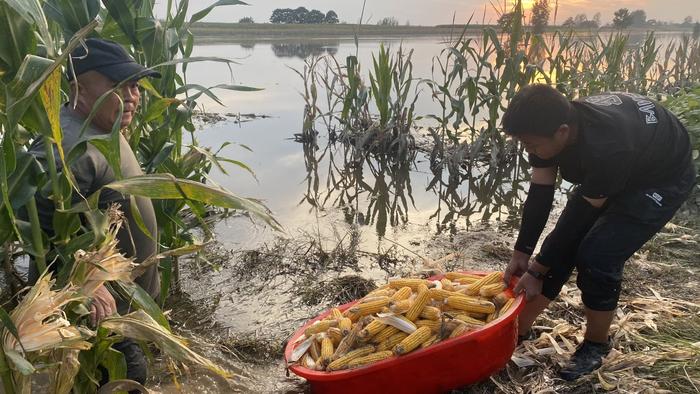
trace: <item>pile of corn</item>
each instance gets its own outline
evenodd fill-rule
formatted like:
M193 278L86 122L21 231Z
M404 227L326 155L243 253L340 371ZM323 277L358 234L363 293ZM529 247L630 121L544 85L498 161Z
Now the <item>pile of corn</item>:
M453 272L449 272L441 281L431 281L423 279L395 279L368 294L352 307L343 312L335 308L325 319L316 322L305 330L304 336L300 337L290 360L304 367L319 371L333 371L364 366L394 356L400 356L450 338L454 338L480 328L506 313L514 301L505 291L502 272L494 272L483 276Z

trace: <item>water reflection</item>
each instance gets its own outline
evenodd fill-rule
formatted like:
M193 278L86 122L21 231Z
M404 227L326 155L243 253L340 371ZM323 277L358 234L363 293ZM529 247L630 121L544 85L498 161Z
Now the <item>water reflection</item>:
M295 58L305 59L310 56L335 55L338 51L340 43L337 41L313 40L315 41L282 42L272 43L271 46L272 50L276 57L283 58Z
M521 152L513 144L503 153L498 165L492 165L481 158L468 158L469 145L464 145L449 152L440 151L414 153L408 160L396 160L386 155L366 155L358 157L352 146L338 142L329 142L321 149L315 141L302 142L306 172L306 192L299 204L310 206L310 212L334 207L342 210L346 223L370 226L374 226L378 236L383 237L388 229L409 223L410 214L421 214L414 199L414 178L426 177L426 190L435 210L424 218L434 223L436 233L456 233L459 228L468 227L474 221L496 222L500 226L512 229L518 226L521 206L529 178L529 168Z

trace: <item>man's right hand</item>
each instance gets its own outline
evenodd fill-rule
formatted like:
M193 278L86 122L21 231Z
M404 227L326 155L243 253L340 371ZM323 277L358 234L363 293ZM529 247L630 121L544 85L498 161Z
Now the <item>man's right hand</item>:
M104 285L99 286L93 295L93 300L90 306L91 318L91 323L95 326L100 323L101 320L117 312L116 302L114 298Z
M504 276L505 285L509 285L512 275L520 276L527 271L529 262L530 256L520 251L514 250L511 260L508 266L505 271Z

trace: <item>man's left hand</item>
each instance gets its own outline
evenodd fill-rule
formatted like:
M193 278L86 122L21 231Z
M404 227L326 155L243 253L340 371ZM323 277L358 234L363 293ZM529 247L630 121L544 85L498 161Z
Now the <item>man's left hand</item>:
M527 302L533 299L542 292L543 282L541 279L537 279L529 273L525 273L520 279L516 285L514 289L514 294L520 294L521 292L525 292Z

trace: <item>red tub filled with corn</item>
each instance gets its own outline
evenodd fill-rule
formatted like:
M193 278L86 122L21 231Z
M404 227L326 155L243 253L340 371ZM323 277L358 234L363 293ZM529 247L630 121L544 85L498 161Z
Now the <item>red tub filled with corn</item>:
M523 296L514 297L513 292L502 283L502 273L452 272L426 279L394 279L360 299L327 311L310 321L292 335L285 349L285 359L291 371L309 382L314 393L441 393L481 381L504 367L514 351L517 340L517 315L524 304Z

